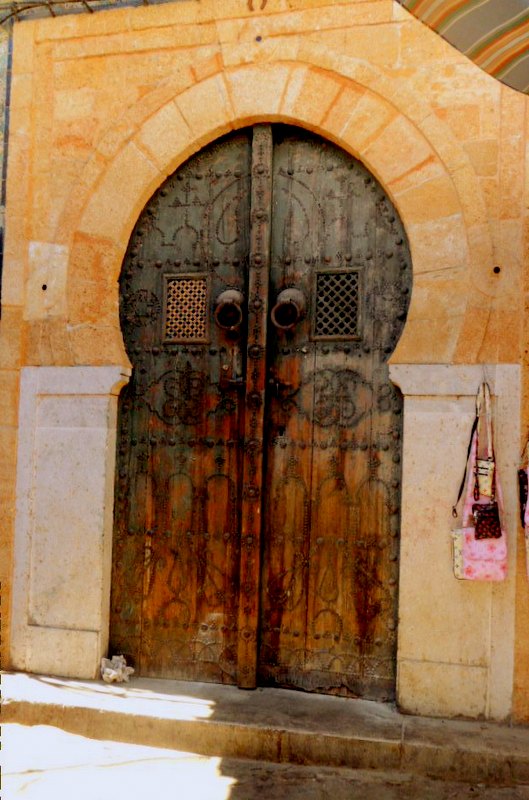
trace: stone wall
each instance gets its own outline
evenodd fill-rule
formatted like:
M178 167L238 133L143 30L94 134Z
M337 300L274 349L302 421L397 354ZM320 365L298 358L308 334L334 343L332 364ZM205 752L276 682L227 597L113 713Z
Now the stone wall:
M527 233L527 98L491 79L392 0L269 0L265 4L234 0L184 0L179 3L17 23L15 27L7 205L7 230L0 354L2 414L3 490L7 512L1 532L4 596L4 643L9 637L6 615L13 538L19 370L36 367L128 367L119 327L117 278L132 226L155 188L192 153L228 130L265 120L295 123L327 137L363 161L378 178L398 208L410 241L414 271L414 290L406 329L392 360L395 365L519 365L525 336L523 267ZM465 713L505 717L511 710L512 670L516 640L515 714L528 720L529 658L529 591L521 556L505 587L463 587L467 613L495 615L496 631L486 646L457 644L463 633L437 626L447 637L445 672L442 652L427 643L440 598L417 605L418 573L428 561L429 537L443 542L444 564L432 564L429 585L437 586L445 615L457 621L460 611L449 564L450 503L460 481L466 426L472 415L470 383L459 377L434 405L457 430L454 465L449 429L438 445L444 452L432 469L430 497L408 495L410 503L436 504L433 524L425 513L406 517L415 530L403 530L402 644L415 671L400 688L404 704L424 713ZM517 381L498 373L497 382L509 451L502 458L512 471L520 444ZM439 687L454 664L483 670L481 700L448 701ZM429 456L427 428L412 425L403 476L412 475L414 459ZM506 486L513 567L517 538L514 478ZM108 565L101 564L98 583L108 580ZM32 532L22 526L17 533L19 543ZM502 691L493 695L503 663ZM416 401L407 403L413 421ZM522 418L523 430L529 430L527 415ZM110 462L100 453L101 469ZM19 481L27 465L19 463ZM459 393L468 398L457 407Z
M15 467L14 448L16 440L16 379L13 380L12 366L18 367L20 360L16 351L11 358L10 347L4 339L6 328L14 323L16 329L20 330L20 318L13 322L9 310L0 322L0 394L3 412L0 422L0 452L3 456L0 460L0 506L6 521L6 530L4 535L0 537L0 580L2 604L0 619L2 627L0 638L0 666L8 663L7 657L9 636L10 594L12 564L11 553L11 535L14 516L14 485L13 481ZM6 129L8 122L6 115L6 105L9 98L8 87L11 79L9 58L10 44L10 29L0 27L0 162L5 168L6 142ZM3 174L0 195L0 241L4 242L5 198L5 174Z

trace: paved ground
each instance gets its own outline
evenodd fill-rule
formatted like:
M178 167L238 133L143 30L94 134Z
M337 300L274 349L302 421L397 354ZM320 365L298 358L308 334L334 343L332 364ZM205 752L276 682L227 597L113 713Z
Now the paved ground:
M2 700L1 800L157 800L161 792L167 800L392 800L529 800L529 727L514 727L482 721L430 719L402 714L390 704L265 688L245 692L231 686L135 678L130 683L109 686L99 681L85 681L19 673L4 673L1 678Z
M284 782L293 774L287 763L310 767L391 770L426 778L488 784L529 786L529 729L480 721L429 719L402 714L390 704L267 688L244 692L235 687L141 678L133 678L130 683L109 686L100 681L86 681L20 673L2 674L2 722L30 726L47 725L85 738L121 743L113 753L126 744L170 750L173 761L175 750L202 755L211 766L215 757L223 759L222 766L242 760L265 762L261 774L273 783L275 774ZM243 784L250 779L246 768L223 773ZM308 786L319 787L318 771L312 772ZM158 767L148 766L155 777L164 764L157 761ZM408 784L399 796L412 796ZM398 797L398 780L392 797ZM353 798L354 784L347 789ZM309 799L308 788L304 792L304 800ZM92 741L91 747L101 747Z
M529 800L529 785L513 787L488 787L483 784L435 780L396 771L379 771L300 766L245 760L201 756L174 750L108 741L101 741L66 732L56 727L43 725L31 726L8 723L2 725L2 800L135 800L151 800L160 795L169 800L306 800Z

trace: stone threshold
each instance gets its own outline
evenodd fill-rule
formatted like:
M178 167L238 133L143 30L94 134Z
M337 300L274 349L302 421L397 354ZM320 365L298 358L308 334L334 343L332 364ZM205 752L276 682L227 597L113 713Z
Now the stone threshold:
M506 785L529 782L529 728L482 721L434 719L401 714L393 705L271 688L243 690L230 686L132 677L129 684L108 685L100 681L80 680L22 673L3 673L1 721L28 725L52 725L67 731L100 740L108 740L181 750L202 755L296 764L383 770L400 770L433 778Z

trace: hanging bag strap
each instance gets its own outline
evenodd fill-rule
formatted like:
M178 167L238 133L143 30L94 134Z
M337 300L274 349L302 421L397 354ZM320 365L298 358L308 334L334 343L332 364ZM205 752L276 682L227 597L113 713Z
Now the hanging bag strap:
M476 413L480 420L484 418L485 422L486 448L486 458L493 460L494 458L492 427L492 416L491 397L489 385L483 381L478 392L476 402Z
M491 398L489 385L487 383L483 383L482 388L484 396L485 402L486 431L487 437L487 458L494 460L493 438L492 431L492 419Z
M452 508L452 516L456 519L458 515L457 508L463 493L466 481L469 458L470 456L474 435L478 427L479 417L478 411L476 409L476 414L473 423L466 455L465 466L463 477L460 486L456 502Z
M490 389L489 385L484 381L480 387L477 397L476 407L478 420L478 438L484 426L485 446L485 458L479 459L478 455L476 456L475 471L474 498L477 502L480 497L480 479L478 475L479 470L485 469L491 472L490 496L488 491L484 492L494 501L496 492L496 471L494 461L494 455L492 425L492 409ZM478 454L480 449L478 441Z
M492 439L492 418L490 394L490 389L487 383L483 382L480 386L476 398L476 409L475 416L472 427L467 451L464 474L461 482L456 502L452 508L452 514L454 518L458 517L457 508L461 499L465 486L469 461L472 445L476 431L479 433L478 427L481 419L485 416L486 426L486 435L487 439L486 446L488 458L494 458ZM479 491L477 473L475 475L474 495L476 500L479 499ZM476 439L476 465L477 459L478 443Z
M493 462L492 489L491 499L493 502L496 498L496 472L495 457L493 443L492 412L491 395L489 385L485 382L483 385L485 397L486 428L487 432L487 457Z

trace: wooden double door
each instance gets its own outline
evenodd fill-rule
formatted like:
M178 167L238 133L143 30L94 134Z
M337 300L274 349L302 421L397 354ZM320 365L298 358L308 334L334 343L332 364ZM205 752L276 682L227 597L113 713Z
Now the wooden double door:
M125 653L142 675L231 683L246 687L268 684L383 699L393 696L396 642L402 398L389 381L387 362L404 325L411 283L409 252L401 222L380 185L361 164L331 144L295 127L259 125L223 138L195 156L166 181L149 202L133 232L121 277L121 323L134 375L120 398L111 615L111 651Z

